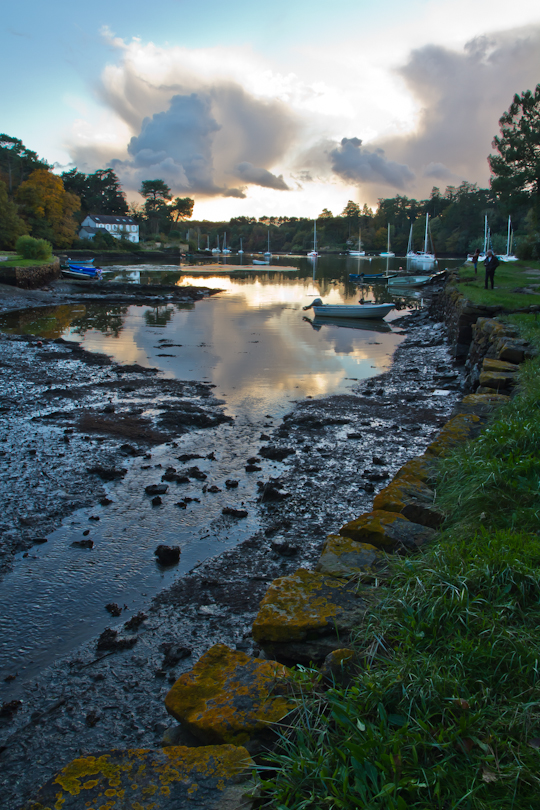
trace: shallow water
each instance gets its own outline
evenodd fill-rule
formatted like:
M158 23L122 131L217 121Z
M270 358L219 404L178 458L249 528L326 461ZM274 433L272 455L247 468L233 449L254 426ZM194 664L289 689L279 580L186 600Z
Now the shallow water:
M262 472L250 475L243 470L247 458L259 450L261 430L270 431L298 399L347 392L356 381L385 371L402 336L390 324L409 307L420 306L421 293L395 298L398 309L379 324L311 325L301 307L319 295L327 303L357 302L359 291L346 278L356 260L321 260L315 269L302 259L296 272L267 271L230 276L154 267L114 267L110 274L122 278L138 273L179 285L202 284L224 291L192 305L140 306L70 305L2 316L0 330L79 340L87 349L105 352L117 361L159 368L166 377L211 382L235 422L213 430L195 431L180 438L176 449L166 444L152 450L152 460L134 459L124 480L106 485L114 502L111 506L79 510L24 560L20 555L13 572L5 577L0 596L0 669L3 675L19 672L20 679L8 690L11 694L24 675L34 677L41 668L109 625L119 624L142 607L156 592L202 560L240 542L258 530L255 505L257 479L279 474L280 465L262 460ZM156 510L142 494L147 483L157 483L166 466L182 467L176 459L180 453L193 451L205 455L213 451L217 460L195 461L209 475L206 485L217 484L221 493L203 493L200 481L183 486L180 496L199 498L182 511L169 498ZM171 571L157 567L153 553L157 543L180 544L182 552L180 565ZM249 512L248 520L239 521L221 516L223 505L237 506L244 502ZM392 300L384 286L363 289L365 300ZM72 540L80 540L86 528L95 544L91 551L71 548ZM128 606L120 619L112 619L103 607L108 601ZM223 486L226 478L237 478L241 486L232 493ZM160 464L151 471L140 467Z

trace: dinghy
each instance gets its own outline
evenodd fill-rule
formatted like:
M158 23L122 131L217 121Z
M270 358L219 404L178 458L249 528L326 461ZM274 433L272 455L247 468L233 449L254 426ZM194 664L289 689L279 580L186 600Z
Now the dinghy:
M385 317L394 307L393 303L376 304L372 303L355 304L351 305L343 304L332 305L328 304L324 304L320 298L316 298L311 304L303 307L304 312L312 308L316 317L322 316L326 317L337 318L368 319L380 319Z

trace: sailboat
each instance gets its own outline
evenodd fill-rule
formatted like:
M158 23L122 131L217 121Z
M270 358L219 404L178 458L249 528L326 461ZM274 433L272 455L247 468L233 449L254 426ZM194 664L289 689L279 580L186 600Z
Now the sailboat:
M360 257L365 256L365 251L361 249L361 231L359 231L358 244L358 249L356 250L350 250L349 253L350 256L355 256Z
M308 258L317 258L319 254L318 255L317 248L316 226L316 220L314 220L314 229L313 246L313 250L307 253Z
M436 263L436 257L434 253L428 252L429 228L429 212L426 216L425 237L424 242L424 250L420 252L414 252L412 249L412 226L411 224L410 239L410 248L407 254L407 259L410 259L412 262L424 265L424 266Z
M231 250L226 248L226 233L224 233L223 242L222 254L230 254L231 252Z
M220 247L219 244L219 236L217 236L217 247L211 249L213 254L217 254L221 253Z
M268 228L268 244L267 251L263 255L269 258L273 255L272 254L270 250L270 232Z
M388 223L387 234L387 251L385 252L381 252L380 255L382 257L394 257L395 253L390 250L390 223Z
M509 215L508 220L507 243L506 250L506 254L498 256L499 260L504 262L508 262L517 261L518 257L511 253L512 245L512 241L513 233L511 225L511 218Z
M244 253L242 243L242 237L240 237L240 248L238 252L239 254L243 254Z
M478 257L478 261L481 262L485 261L487 253L487 249L489 248L491 239L490 229L488 225L487 213L484 218L484 236L483 249ZM473 256L474 255L470 254L466 257L469 261L473 261Z

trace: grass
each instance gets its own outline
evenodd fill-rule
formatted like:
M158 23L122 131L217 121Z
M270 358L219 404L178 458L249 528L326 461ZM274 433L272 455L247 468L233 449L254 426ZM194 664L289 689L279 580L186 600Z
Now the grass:
M47 259L26 259L16 254L4 254L2 255L9 255L9 258L5 261L0 262L0 270L4 267L23 267L40 266L51 263L55 259L52 256Z
M495 273L495 290L484 289L485 271L483 264L478 264L478 273L475 277L472 264L467 264L459 268L460 290L465 296L475 303L485 305L499 305L509 311L534 305L540 305L540 294L532 294L515 292L516 289L525 288L531 288L531 285L540 284L540 261L520 261L512 263L500 263Z
M356 648L366 651L365 665L347 688L336 685L302 704L297 727L283 732L280 748L260 768L263 804L274 809L315 810L321 808L385 810L466 810L537 810L540 806L540 423L540 360L531 360L521 367L519 394L503 408L480 437L440 464L437 502L449 514L438 542L422 556L395 561L395 573L379 609L357 633ZM540 329L529 317L511 316L539 347Z

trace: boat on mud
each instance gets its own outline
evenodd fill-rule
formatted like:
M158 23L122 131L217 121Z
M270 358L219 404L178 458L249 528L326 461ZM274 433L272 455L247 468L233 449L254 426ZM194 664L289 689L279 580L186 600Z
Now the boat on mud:
M312 309L316 317L346 318L359 319L383 319L394 307L394 303L387 303L377 304L373 303L345 304L324 304L320 298L315 298L311 304L303 307L304 311Z

